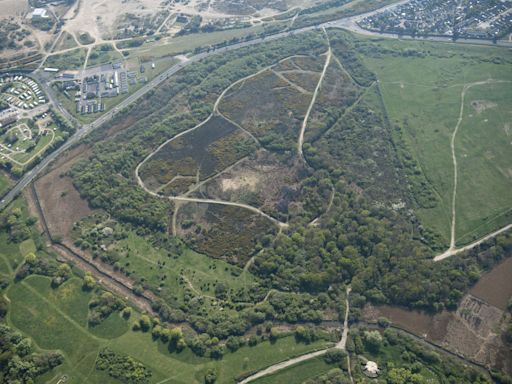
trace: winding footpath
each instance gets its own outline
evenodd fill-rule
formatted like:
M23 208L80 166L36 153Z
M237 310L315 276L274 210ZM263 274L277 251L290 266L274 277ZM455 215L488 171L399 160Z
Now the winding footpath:
M467 91L476 86L480 86L490 84L509 83L509 81L488 79L489 80L475 82L464 85L461 93L459 114L456 125L452 134L450 143L453 167L453 186L451 206L451 216L450 245L447 251L434 257L434 261L440 261L463 252L471 249L479 245L485 241L498 235L512 228L512 223L506 226L493 232L478 240L463 247L457 248L456 245L456 205L458 178L458 172L456 150L455 141L464 116L464 112L465 96Z
M303 154L303 150L304 136L307 126L310 114L316 102L317 97L320 90L326 73L331 61L332 55L332 51L329 40L328 35L324 27L323 31L326 37L328 44L328 48L327 55L322 72L314 92L310 103L303 121L300 132L297 147L297 151L301 159L306 163L306 160Z
M191 128L180 133L167 140L159 146L152 152L141 162L137 166L135 170L135 177L140 187L153 196L177 202L188 202L214 204L229 206L233 206L246 209L262 216L268 219L278 226L280 229L288 227L288 223L282 222L264 212L260 209L247 204L228 201L217 199L209 199L189 197L191 190L179 196L163 196L148 188L140 176L140 170L142 166L164 147L173 141L196 130L206 124L215 116L219 116L230 122L247 134L260 146L261 146L257 138L237 123L228 118L221 113L219 109L219 105L225 96L233 87L270 70L274 73L273 68L283 62L303 55L293 55L280 60L276 63L265 67L255 73L249 75L237 80L224 89L215 101L212 112L205 120ZM315 103L317 95L322 83L331 60L332 53L329 45L329 47L324 67L302 124L298 147L302 158L302 144L306 127L310 113ZM176 211L173 216L172 233L176 234ZM226 169L207 179L211 180L218 176L226 171ZM205 180L194 187L194 190L207 181ZM323 32L327 35L326 31Z
M276 364L261 370L254 374L238 382L238 384L246 384L262 377L276 373L284 369L297 364L326 354L331 348L324 349L305 354ZM346 351L346 344L348 337L349 328L348 324L349 308L349 296L351 289L349 286L346 291L346 300L345 298L346 308L342 336L339 342L333 348ZM353 383L353 381L350 372L350 359L348 353L347 355L350 378Z

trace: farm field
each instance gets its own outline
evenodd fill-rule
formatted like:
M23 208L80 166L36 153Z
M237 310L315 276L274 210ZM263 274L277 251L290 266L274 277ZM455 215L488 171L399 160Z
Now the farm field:
M435 204L420 204L417 212L423 222L438 233L446 245L450 243L451 210L454 175L450 142L456 126L461 106L461 94L465 86L469 87L465 93L463 117L455 139L455 151L458 162L458 183L457 187L455 241L457 245L467 243L509 223L512 204L510 197L511 178L507 166L511 161L510 142L507 138L507 128L510 123L510 95L508 82L512 81L508 63L512 56L505 50L477 47L465 47L464 52L457 46L416 42L401 42L400 55L383 54L376 57L362 48L365 61L376 74L392 128L401 130L403 142L412 157L418 161L417 174L423 173L433 189ZM397 42L382 41L381 46L396 52ZM428 54L435 47L437 54ZM497 59L486 59L489 54ZM487 105L497 107L485 110ZM489 84L474 84L479 82L489 82ZM474 106L484 110L476 111Z

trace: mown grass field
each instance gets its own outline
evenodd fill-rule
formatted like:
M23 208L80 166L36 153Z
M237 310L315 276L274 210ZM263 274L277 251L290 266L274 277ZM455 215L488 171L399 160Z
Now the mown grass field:
M305 381L317 377L330 371L334 366L326 363L323 357L317 357L299 364L289 367L271 375L259 379L254 381L255 384L271 384L278 383L297 384L301 384Z
M512 54L506 50L492 47L461 46L450 44L396 41L380 39L377 44L382 48L389 49L391 53L365 53L364 60L377 76L392 127L400 127L406 145L411 154L419 163L422 171L435 190L438 200L435 208L419 208L417 213L425 225L432 228L440 234L445 244L449 244L451 216L451 199L453 187L453 169L450 142L459 114L463 87L471 83L490 79L512 81L512 74L508 60L512 60ZM470 118L468 114L475 114L470 105L465 106L464 118L458 132L455 149L459 160L458 170L457 219L456 237L457 243L467 243L474 237L479 237L499 227L505 220L494 220L512 206L510 195L510 179L503 165L511 162L510 140L504 140L506 134L504 127L510 117L510 85L504 84L490 88L474 87L469 91L465 100L467 104L476 99L500 100L500 108L487 111L477 118ZM486 160L483 154L491 149L494 153L492 161ZM492 132L481 123L487 117L489 126L496 126ZM489 115L498 110L502 111L495 118ZM471 153L466 153L468 144L472 146ZM423 52L424 57L419 57L414 52ZM468 161L463 161L465 153Z

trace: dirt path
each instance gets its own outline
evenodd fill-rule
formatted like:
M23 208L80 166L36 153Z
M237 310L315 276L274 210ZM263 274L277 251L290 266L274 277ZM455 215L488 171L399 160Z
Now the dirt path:
M234 86L271 69L282 62L297 57L302 57L305 55L294 55L285 58L252 74L238 80L234 82L222 91L222 92L216 100L214 104L212 113L208 117L208 118L195 126L176 135L163 143L152 152L141 162L137 166L135 170L135 177L139 185L148 193L159 198L167 198L172 201L177 202L191 202L223 205L234 206L247 209L264 217L270 220L274 223L281 229L288 227L288 223L282 222L264 212L258 208L246 204L227 201L214 199L206 199L187 197L191 191L179 196L173 196L165 197L160 195L156 192L149 189L144 183L140 176L140 168L160 150L171 142L199 128L205 124L217 114L237 126L241 130L249 135L259 146L259 141L253 135L238 124L225 117L219 110L220 103L225 96ZM318 90L326 71L330 58L330 49L329 47L328 56L317 89ZM176 233L176 210L172 219L172 233ZM207 179L211 180L226 171L226 169ZM309 106L311 111L312 105ZM203 181L199 186L204 184ZM232 165L233 166L239 162Z
M330 198L328 204L328 205L324 213L321 214L309 223L308 226L312 226L314 227L318 226L319 221L321 217L329 212L332 206L335 194L335 190L332 186Z
M206 297L213 300L217 300L217 298L209 295L207 295L197 290L193 285L186 275L182 274L181 275L181 276L187 284L188 287L199 297Z
M451 137L450 143L453 167L453 186L451 206L452 216L450 234L450 245L447 251L435 257L434 261L442 260L459 253L473 248L484 241L497 235L508 229L510 225L492 233L477 241L464 247L456 248L456 200L457 196L458 174L457 160L455 144L456 137L464 116L464 110L465 96L467 91L476 86L498 83L507 83L510 81L489 79L487 80L465 84L461 92L459 115L457 121L455 128Z
M272 70L272 72L282 80L288 84L288 85L296 90L300 93L307 95L311 95L311 92L301 87L297 84L294 83L285 77L282 73L278 71Z
M259 371L237 383L239 384L245 384L265 376L270 375L291 366L325 354L331 348L328 348L305 354L271 366ZM346 307L342 338L334 347L335 349L346 350L346 343L348 336L349 327L348 326L349 304L349 296L351 289L349 286L346 291ZM350 367L350 359L347 353L348 362ZM350 375L351 381L353 382L351 374Z
M324 66L310 103L302 124L297 145L297 151L301 159L306 163L303 153L303 148L304 136L308 121L312 110L316 102L317 96L323 82L326 72L331 60L332 55L332 51L329 39L324 27L323 30L326 36L328 44L328 48L327 55Z
M440 261L455 255L462 252L469 250L492 238L493 238L502 233L512 229L512 224L509 224L497 230L470 244L459 248L449 249L443 253L438 255L434 257L434 261Z

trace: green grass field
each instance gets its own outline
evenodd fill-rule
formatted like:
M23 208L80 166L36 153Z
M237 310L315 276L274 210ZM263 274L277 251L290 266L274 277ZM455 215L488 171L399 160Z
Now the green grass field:
M449 244L451 216L451 199L453 187L453 169L450 142L459 114L463 85L490 79L512 81L512 72L505 60L512 60L512 55L507 50L490 47L459 46L451 44L399 41L379 39L378 46L395 50L394 54L366 55L365 61L378 76L380 87L392 126L399 126L402 130L405 143L414 158L418 161L423 172L436 191L439 201L435 208L421 209L417 212L424 224L441 234L445 244ZM511 180L505 164L511 163L510 140L506 140L506 125L510 120L511 85L504 84L491 87L474 87L467 93L466 104L474 100L500 100L500 107L490 109L477 118L469 118L472 107L466 105L464 118L458 132L456 150L459 166L456 239L458 243L464 243L500 227L506 220L496 218L512 207L510 192ZM425 58L408 54L398 55L408 49L426 53ZM492 149L494 153L492 162L481 155ZM481 124L486 117L488 125L490 129ZM436 56L427 53L436 50ZM461 156L469 155L466 162ZM467 145L472 146L469 154ZM489 116L498 111L497 115Z
M272 384L277 383L300 384L309 379L312 379L326 373L335 367L326 363L323 357L317 357L287 368L282 370L277 373L270 375L254 381L255 384Z
M2 196L8 191L12 184L11 180L9 179L7 175L6 175L2 172L0 172L0 196Z
M45 63L45 67L53 67L58 68L62 70L74 70L82 68L86 57L86 48L78 48L64 53L49 56Z
M463 119L456 140L457 158L459 173L458 177L457 220L456 231L458 243L467 243L496 228L504 226L512 222L512 104L512 98L511 83L501 83L475 86L466 93Z
M112 44L105 44L96 46L92 49L88 59L87 68L92 67L103 64L114 62L121 61L123 58L120 53L115 50Z
M144 239L130 232L128 237L118 243L117 248L126 250L129 255L130 268L146 278L150 284L156 286L161 282L160 277L164 272L167 276L161 290L179 296L183 295L183 287L178 284L180 275L184 275L189 280L196 290L206 295L214 295L214 285L216 281L221 281L233 290L250 286L254 279L249 273L244 280L238 277L242 271L237 267L220 260L216 260L187 249L180 256L169 258L165 250L158 250L153 247ZM164 266L158 269L159 262Z
M78 47L76 41L72 35L67 32L63 32L56 46L55 51L74 48L74 47Z
M296 355L327 346L325 340L309 344L298 344L293 337L286 337L273 344L263 342L254 347L243 347L235 353L227 353L221 361L197 357L188 350L178 353L171 353L159 342L152 341L150 333L134 332L128 329L127 322L114 313L99 327L92 330L87 325L88 304L92 293L82 291L80 278L73 278L58 288L51 288L49 278L40 276L31 276L20 282L12 285L7 292L7 296L11 301L9 320L12 325L33 338L38 348L45 350L60 350L65 354L66 363L40 378L40 382L54 381L63 374L69 375L69 383L106 383L109 379L104 374L95 370L94 363L98 352L104 345L120 353L128 353L153 370L152 383L157 383L163 380L174 383L201 383L207 368L216 369L219 383L232 383L234 378L242 373L259 369ZM133 314L132 319L137 318L138 314Z

